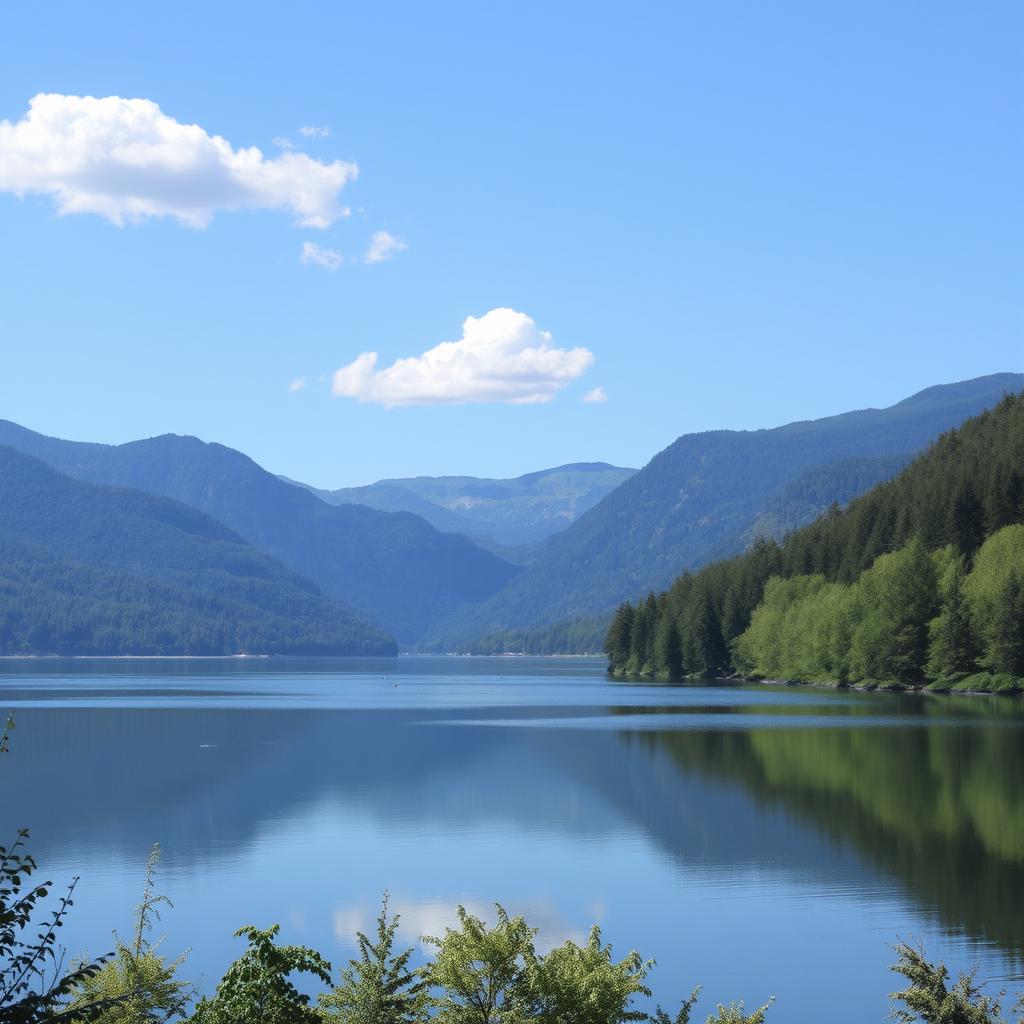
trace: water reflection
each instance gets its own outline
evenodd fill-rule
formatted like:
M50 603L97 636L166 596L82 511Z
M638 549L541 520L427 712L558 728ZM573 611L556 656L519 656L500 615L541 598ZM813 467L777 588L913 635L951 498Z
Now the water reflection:
M281 920L292 936L343 957L355 928L369 923L385 885L406 915L406 939L443 928L457 899L482 910L495 897L528 914L548 942L581 935L592 920L602 921L616 942L658 955L661 997L680 998L698 980L712 996L780 997L788 1021L811 1020L837 985L856 977L858 989L834 1020L882 1019L889 982L887 945L899 934L965 936L969 944L938 949L961 963L982 959L987 977L1007 977L1024 948L1024 811L1016 794L1024 767L1020 703L1010 701L939 699L760 688L637 687L608 684L591 663L400 660L359 666L255 664L90 665L87 672L35 665L0 678L0 705L19 705L15 752L3 765L2 829L31 824L36 856L46 867L84 874L71 936L104 935L130 913L149 844L162 842L176 929L196 946L195 962L212 977L236 954L229 932L243 922Z
M902 728L897 735L869 729L636 732L622 734L626 744L668 754L682 776L738 782L759 807L781 807L838 847L855 849L898 880L903 891L927 910L935 910L950 929L963 929L978 939L996 941L1017 958L1024 952L1024 806L1019 796L1020 779L1024 778L1024 748L1019 731L994 728L955 729L939 726ZM651 780L663 782L655 799L656 813L645 815L644 827L667 848L679 853L686 841L671 828L672 819L663 809L678 801L676 780ZM749 856L764 857L769 837L761 836ZM822 866L803 863L800 868L817 875Z

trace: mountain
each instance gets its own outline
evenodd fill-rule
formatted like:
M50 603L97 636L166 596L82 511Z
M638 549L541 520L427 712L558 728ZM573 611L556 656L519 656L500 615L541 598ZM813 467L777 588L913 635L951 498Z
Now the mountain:
M1010 395L993 408L943 436L896 477L789 535L781 545L763 539L746 554L679 578L666 594L618 609L606 645L613 671L669 676L737 670L792 680L916 684L930 680L947 688L1024 689L1024 395Z
M567 529L549 539L538 558L498 594L478 608L464 610L447 622L441 634L445 647L473 638L607 613L624 600L667 587L678 574L745 549L758 523L776 535L811 520L822 506L850 501L862 486L898 469L901 463L943 433L998 402L1004 394L1024 389L1024 375L1005 373L927 389L887 409L870 409L758 431L716 431L682 436Z
M384 512L359 505L329 505L302 488L281 481L238 451L191 437L167 435L116 446L68 441L46 437L6 421L0 421L0 442L43 460L62 473L91 483L134 488L171 498L201 511L229 527L247 541L319 585L324 592L357 608L404 641L418 638L436 619L464 603L487 599L518 572L518 568L460 536L442 533L413 514Z
M356 503L387 511L406 511L420 515L439 530L462 533L474 538L501 545L523 545L543 540L567 527L637 471L601 463L574 463L509 479L498 479L457 476L386 479L371 485L327 491L309 488L316 495L333 504Z
M395 641L268 556L256 550L225 526L178 502L133 490L98 486L71 479L34 458L0 446L0 653L71 654L203 654L270 653L317 654L394 654Z

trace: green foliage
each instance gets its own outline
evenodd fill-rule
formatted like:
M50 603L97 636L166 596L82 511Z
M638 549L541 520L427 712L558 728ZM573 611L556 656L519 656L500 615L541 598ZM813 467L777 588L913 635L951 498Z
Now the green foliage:
M747 554L680 577L667 592L654 600L654 619L638 630L634 621L652 602L620 607L615 618L620 624L633 614L634 627L628 644L620 632L606 644L610 671L626 675L643 673L670 678L735 671L803 681L872 682L918 685L931 678L956 687L983 667L994 675L981 688L997 688L996 678L1024 679L1024 478L1017 467L1024 463L1024 396L1006 398L994 409L945 436L893 480L790 536L780 545L768 540L757 541ZM671 624L678 630L680 658L676 659L674 643L662 642L649 651L648 634L674 640Z
M668 1013L658 1006L655 1012L650 1018L652 1024L689 1024L693 1009L697 1001L701 990L699 985L682 1004L675 1017L670 1017Z
M950 987L950 974L943 964L933 964L926 960L923 949L900 943L896 948L898 959L891 969L906 978L909 984L905 990L890 994L892 998L906 1005L893 1010L893 1018L906 1022L922 1021L926 1024L1005 1024L999 1001L983 994L974 981L976 971L959 975L957 982Z
M84 980L73 997L71 1007L75 1009L101 1002L109 1004L95 1019L100 1024L159 1024L183 1017L195 994L194 986L176 977L186 958L185 952L171 962L158 952L161 941L152 942L149 937L155 924L160 918L160 905L173 906L168 898L155 892L154 876L160 857L160 849L155 845L149 858L142 901L137 907L133 936L130 945L123 942L115 935L115 954L96 974Z
M629 661L632 650L631 643L633 619L635 614L633 607L627 603L622 603L615 613L607 633L604 649L612 665L624 665Z
M602 944L600 929L595 924L584 947L569 941L530 963L528 972L529 1004L529 1019L544 1024L618 1024L649 1019L645 1013L630 1008L634 996L652 994L644 981L654 962L644 961L635 950L617 963L612 959L611 946Z
M926 671L933 678L951 677L968 673L976 666L979 652L971 622L969 605L965 593L966 572L965 559L950 546L939 551L935 555L941 605L939 613L929 624L929 654Z
M444 937L424 936L424 941L437 949L434 961L428 966L426 976L431 986L442 990L435 1002L439 1024L517 1024L528 1019L526 1011L529 1000L528 966L535 961L534 943L535 929L531 929L519 915L511 919L500 904L496 904L497 922L492 929L460 905L457 909L459 924L457 929L447 928Z
M919 682L924 676L924 669L928 656L928 625L938 610L938 595L934 564L920 540L915 538L906 548L879 557L871 568L865 571L855 585L856 601L863 613L853 633L850 657L850 678L893 680L903 683Z
M506 630L488 634L471 642L459 642L452 644L439 643L424 645L436 651L451 650L458 654L497 655L509 653L544 656L549 655L587 655L598 654L602 651L610 621L610 616L598 616L569 619L535 629L525 630Z
M322 1017L310 1004L310 996L300 992L288 978L292 973L309 973L327 985L331 981L331 965L316 950L294 945L277 946L273 941L279 930L278 924L264 931L250 925L238 930L234 935L248 939L249 948L228 970L218 984L214 997L200 999L190 1020L192 1024L300 1024L320 1024Z
M413 949L394 953L395 936L400 922L400 915L388 916L388 894L385 892L377 921L376 942L361 932L357 933L360 955L359 960L351 960L348 968L342 970L339 984L331 991L320 996L318 1005L322 1015L327 1021L337 1021L341 1024L414 1024L428 1020L429 999L426 992L428 985L421 973L408 967Z
M707 1018L707 1024L764 1024L769 1009L774 999L748 1015L744 1012L744 1003L732 1003L727 1006L718 1003L716 1014Z
M1003 527L987 539L978 552L973 569L965 584L965 591L971 606L971 620L983 646L981 664L995 672L1004 672L1015 675L1024 675L1024 600L1022 596L1024 577L1024 523Z

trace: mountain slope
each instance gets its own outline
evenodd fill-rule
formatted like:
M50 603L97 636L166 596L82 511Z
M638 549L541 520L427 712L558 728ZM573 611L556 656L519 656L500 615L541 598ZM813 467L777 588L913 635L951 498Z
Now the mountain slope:
M440 530L462 533L502 545L527 544L543 540L571 524L637 471L599 463L576 463L536 472L510 479L496 479L459 476L386 479L371 485L327 491L310 488L316 495L333 504L358 503L388 511L409 511L421 516Z
M395 645L390 638L215 521L175 501L131 490L96 486L71 479L34 458L0 446L0 652L86 654L209 654L260 653L393 654Z
M874 460L915 454L942 433L996 403L1006 393L1024 388L1024 374L998 374L970 381L929 388L885 410L866 410L759 431L718 431L682 436L565 531L551 538L537 560L498 594L478 609L464 610L445 625L446 644L512 629L528 629L563 620L606 613L623 601L652 590L665 589L679 573L743 550L759 517L784 498L785 488L815 469L836 480L849 479L849 474L833 472L836 464L852 459ZM813 518L815 503L805 503L802 511L792 507L782 527L789 529ZM846 501L854 495L846 491L834 500ZM832 503L827 492L817 498ZM898 458L888 465L895 472Z
M613 670L669 676L741 670L788 679L919 684L930 678L948 685L1001 689L1024 688L1024 395L1015 395L945 435L893 479L788 536L782 545L762 541L746 554L679 578L667 593L617 610L606 646Z
M283 482L237 451L190 437L167 435L117 446L65 441L40 435L7 421L0 421L0 442L37 457L70 476L93 483L134 488L168 497L205 512L333 595L373 616L380 624L403 639L416 639L435 619L465 602L482 601L493 594L516 573L517 568L459 536L441 533L410 513L388 513L358 505L330 506L300 487Z

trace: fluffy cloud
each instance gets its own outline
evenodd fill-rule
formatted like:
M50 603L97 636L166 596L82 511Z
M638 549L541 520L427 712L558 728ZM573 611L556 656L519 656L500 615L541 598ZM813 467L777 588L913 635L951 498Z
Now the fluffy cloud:
M408 249L407 242L383 230L373 233L364 260L368 264L373 264L390 260L397 253Z
M600 403L607 402L608 397L604 387L599 386L587 392L583 397L583 401L587 403Z
M508 308L497 308L478 318L467 317L460 341L443 342L420 356L400 359L386 369L376 370L377 352L365 352L333 374L333 394L388 406L427 404L455 404L475 402L534 403L549 401L559 389L583 374L594 363L594 356L587 348L561 349L552 346L550 333L538 330L532 318Z
M301 135L308 138L315 138L320 139L329 137L331 133L330 128L325 126L301 126L298 130Z
M346 213L339 201L340 190L359 173L355 164L338 161L325 163L298 152L286 151L268 160L257 147L234 149L228 141L195 125L183 124L166 115L150 100L39 94L31 100L28 112L19 122L0 121L0 191L51 194L60 213L96 213L119 225L168 215L191 227L205 227L216 212L247 208L286 210L299 226L324 229Z
M322 247L312 242L305 242L299 257L301 262L306 265L316 265L332 271L338 270L344 261L344 257L339 251L328 248Z

